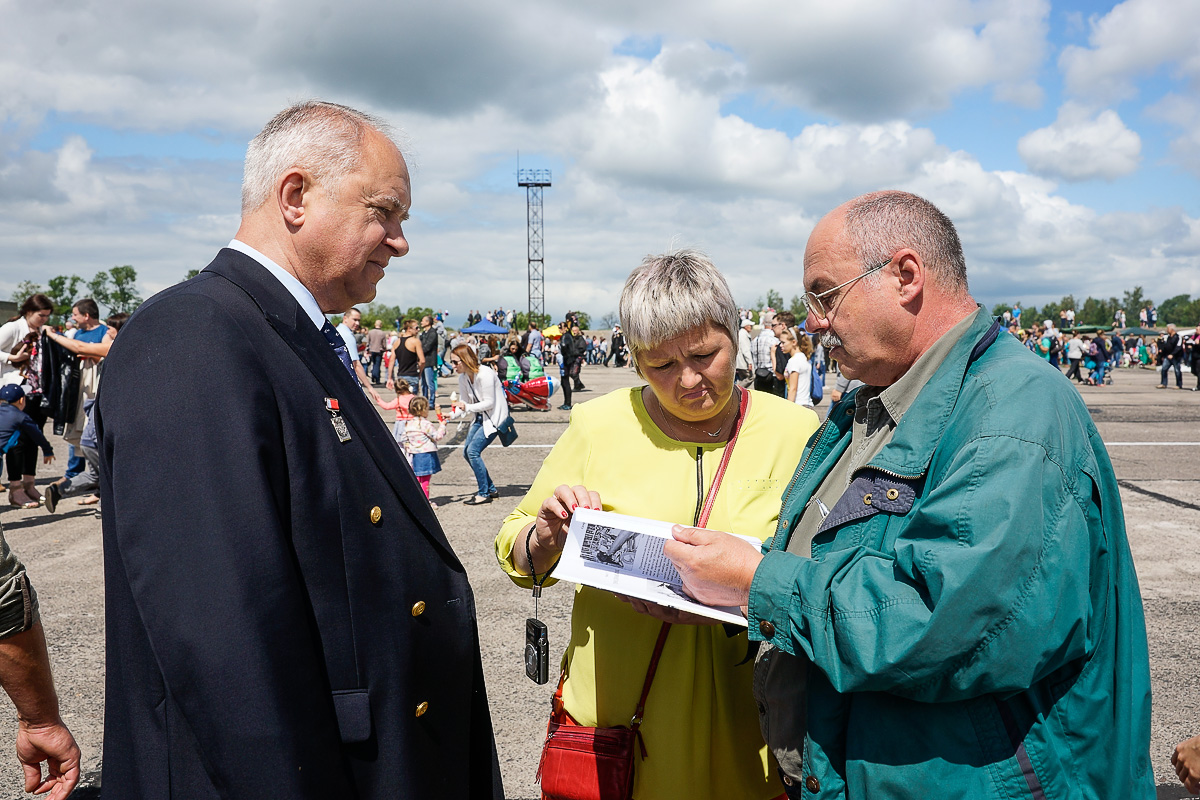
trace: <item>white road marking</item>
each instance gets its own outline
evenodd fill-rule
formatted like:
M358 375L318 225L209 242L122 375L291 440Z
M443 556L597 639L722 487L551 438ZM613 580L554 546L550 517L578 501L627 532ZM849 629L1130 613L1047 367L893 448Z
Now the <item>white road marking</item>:
M1142 442L1106 442L1107 447L1136 446L1200 446L1200 442L1166 442L1144 441Z

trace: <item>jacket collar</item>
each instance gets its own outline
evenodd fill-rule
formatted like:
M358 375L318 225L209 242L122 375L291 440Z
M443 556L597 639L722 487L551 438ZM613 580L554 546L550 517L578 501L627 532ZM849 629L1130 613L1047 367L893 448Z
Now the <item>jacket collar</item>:
M902 477L917 478L925 473L948 425L952 410L957 402L970 367L996 340L1000 332L1000 321L981 313L956 344L922 390L897 426L892 439L868 466Z
M401 502L431 537L456 559L453 551L404 457L373 406L347 371L319 330L287 289L265 268L251 257L225 247L205 270L221 276L244 291L259 308L271 326L313 374L329 397L337 398L343 412L386 480L391 484Z

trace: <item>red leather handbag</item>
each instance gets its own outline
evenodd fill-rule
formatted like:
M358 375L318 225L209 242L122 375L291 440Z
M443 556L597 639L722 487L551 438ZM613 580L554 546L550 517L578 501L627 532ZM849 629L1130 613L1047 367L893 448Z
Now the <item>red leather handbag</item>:
M562 694L565 673L561 678L554 696L547 734L535 779L541 784L543 800L631 800L633 787L635 746L641 759L649 757L639 731L646 701L671 624L663 623L661 627L636 709L629 726L597 727L580 726L564 709ZM725 450L696 526L705 527L750 404L750 393L742 390L738 419L732 436Z
M629 800L632 794L635 744L642 759L648 756L639 731L649 690L671 625L663 622L637 707L629 725L600 728L581 726L565 711L562 700L563 676L553 699L552 712L536 778L541 783L543 800Z

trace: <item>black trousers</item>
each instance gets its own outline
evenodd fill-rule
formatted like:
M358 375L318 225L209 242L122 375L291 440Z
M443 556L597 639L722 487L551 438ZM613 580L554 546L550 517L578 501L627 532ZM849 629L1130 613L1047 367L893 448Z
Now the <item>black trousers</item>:
M27 440L26 436L22 435L15 444L10 447L5 456L10 482L20 482L25 475L35 475L36 471L38 449L35 442Z
M1082 382L1083 379L1080 372L1081 359L1068 359L1070 366L1065 376L1069 379L1074 376L1075 380Z

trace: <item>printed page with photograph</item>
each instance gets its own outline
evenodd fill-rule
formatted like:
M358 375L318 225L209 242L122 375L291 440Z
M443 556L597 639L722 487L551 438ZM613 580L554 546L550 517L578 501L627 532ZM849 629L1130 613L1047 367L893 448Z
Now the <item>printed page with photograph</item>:
M683 593L681 577L663 551L665 542L671 538L673 523L579 508L574 513L560 562L553 572L556 579L570 581L644 600L664 606L705 616L719 621L746 626L746 621L738 608L716 608L699 603ZM761 543L750 537L739 537L758 548Z

